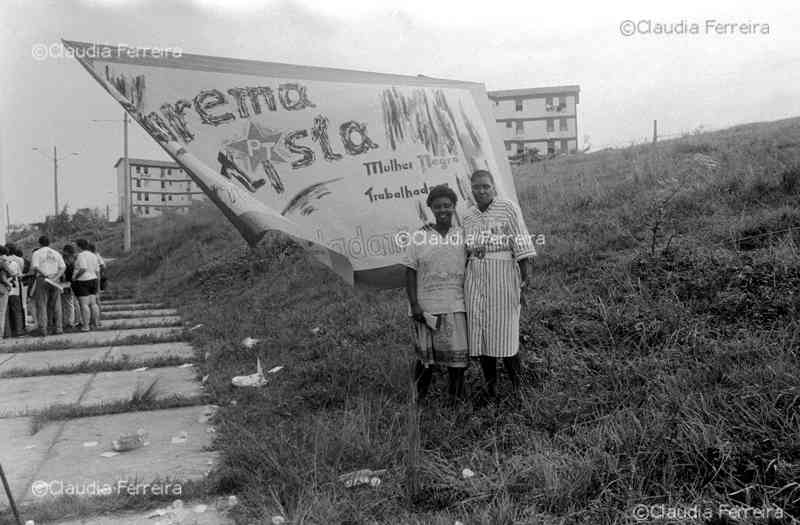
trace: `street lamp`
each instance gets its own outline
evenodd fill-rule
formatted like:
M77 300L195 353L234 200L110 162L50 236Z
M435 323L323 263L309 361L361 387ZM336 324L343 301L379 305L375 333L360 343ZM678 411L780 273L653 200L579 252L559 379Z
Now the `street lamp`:
M52 157L39 148L34 146L32 149L49 159L53 160L53 165L54 173L53 171L54 183L54 213L57 217L59 213L58 192L58 161L65 159L71 156L77 156L80 154L76 152L72 152L69 154L58 158L56 145L55 147L54 145Z

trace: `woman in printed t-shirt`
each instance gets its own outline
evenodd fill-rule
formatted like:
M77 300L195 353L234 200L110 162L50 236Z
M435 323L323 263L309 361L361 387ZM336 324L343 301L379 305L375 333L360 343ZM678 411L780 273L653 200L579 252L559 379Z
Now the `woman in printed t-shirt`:
M414 377L419 397L423 398L427 393L432 377L432 365L448 366L448 389L451 402L464 395L464 372L468 364L468 351L464 293L465 265L466 261L461 229L451 225L458 196L448 187L441 185L431 189L426 202L433 212L436 220L435 226L414 232L411 236L402 262L406 267L406 288L411 310L414 346L417 360Z

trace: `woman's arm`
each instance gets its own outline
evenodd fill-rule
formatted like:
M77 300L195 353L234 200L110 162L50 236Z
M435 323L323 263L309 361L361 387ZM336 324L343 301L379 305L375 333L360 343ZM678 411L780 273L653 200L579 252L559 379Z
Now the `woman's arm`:
M412 317L419 322L424 322L423 311L418 303L417 292L417 272L414 268L406 267L406 289L412 313Z
M522 285L527 286L530 277L532 273L533 257L528 257L518 261L520 272Z
M85 273L87 269L80 266L82 264L82 260L76 256L73 266L73 271L72 280L77 281L80 276Z

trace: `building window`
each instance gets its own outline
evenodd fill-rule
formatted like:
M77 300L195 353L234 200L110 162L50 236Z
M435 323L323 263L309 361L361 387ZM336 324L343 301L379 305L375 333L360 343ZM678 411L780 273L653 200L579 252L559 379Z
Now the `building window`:
M566 118L563 118L559 119L559 130L562 131L568 131L568 127L567 120Z
M564 139L563 138L560 142L561 151L564 152L568 152L568 140Z
M554 131L554 119L549 119L549 117L546 121L546 129L549 133L550 132Z
M521 100L515 100L515 111L519 112L523 111L523 101Z
M546 106L548 107L552 107L553 105L553 98L552 96L548 96L547 98L546 96Z
M144 195L144 199L145 201L149 201L149 193L146 193L145 191Z
M162 202L166 202L166 196L165 194L161 194L161 200Z
M171 195L170 194L168 200L171 201L173 200L173 196Z
M506 128L512 128L512 121L506 121Z
M561 96L560 95L559 100L558 110L561 111L565 109L566 109L566 96Z
M145 209L145 214L149 214L150 213L149 209L150 210L149 206L146 206Z
M136 179L136 187L139 188L141 187L141 179Z
M506 141L505 146L506 151L511 151L511 143Z
M144 174L148 174L149 173L149 169L148 167L144 167Z
M141 193L139 192L137 192L137 198L136 196L137 201L141 201Z
M518 143L517 146L517 154L523 154L525 151L524 144L522 143Z
M166 182L162 180L161 183L161 188L164 189L166 185L165 183Z
M551 140L547 141L547 151L548 155L551 155L555 153L555 142Z
M191 190L191 182L187 183L187 192L190 192Z
M164 177L165 175L165 168L161 167L160 169L160 173L161 177Z
M136 166L135 168L136 173L140 173L141 172L141 168L140 166Z
M524 134L524 122L520 120L516 122L516 135L520 135Z
M172 174L172 172L171 168L168 168L167 170L167 174L170 175Z

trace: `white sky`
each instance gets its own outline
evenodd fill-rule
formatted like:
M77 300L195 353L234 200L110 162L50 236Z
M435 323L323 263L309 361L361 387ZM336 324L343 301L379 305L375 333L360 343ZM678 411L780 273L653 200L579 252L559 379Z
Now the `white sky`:
M4 177L0 199L10 203L12 223L40 220L53 209L52 163L31 148L58 149L59 155L80 152L59 163L60 203L74 208L112 205L112 215L116 215L116 184L113 164L122 152L122 123L91 123L91 119L121 119L122 110L73 58L32 59L32 47L37 44L53 44L63 39L154 47L179 47L183 52L299 64L480 81L490 90L569 84L580 84L579 141L587 134L595 149L642 139L650 134L654 118L663 134L691 131L701 125L715 129L738 123L776 119L800 115L800 11L788 2L760 1L737 7L728 2L668 1L653 5L643 1L618 3L545 2L497 0L487 2L416 0L400 2L317 0L255 2L207 0L107 1L11 1L0 2L0 67L4 77L0 85L0 177ZM620 22L646 20L664 24L699 23L699 35L621 35ZM707 18L727 23L769 23L769 34L735 35L705 34ZM139 126L132 122L129 154L133 157L166 158Z

